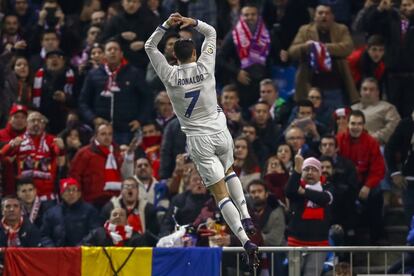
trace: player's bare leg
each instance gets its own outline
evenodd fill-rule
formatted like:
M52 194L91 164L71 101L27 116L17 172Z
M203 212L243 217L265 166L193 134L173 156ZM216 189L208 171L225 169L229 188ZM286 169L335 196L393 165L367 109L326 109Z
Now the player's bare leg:
M225 174L226 175L224 179L227 185L227 187L230 197L233 201L239 212L241 217L241 222L244 229L246 233L250 236L256 234L256 229L252 220L249 214L247 206L245 197L243 191L242 185L238 177L234 171L232 167L230 167Z
M246 251L248 259L248 265L253 268L257 268L259 266L258 253L258 246L252 243L249 239L242 225L240 218L240 214L230 198L227 188L225 184L224 178L217 183L209 187L210 192L212 193L225 220L234 234L238 237L243 246Z

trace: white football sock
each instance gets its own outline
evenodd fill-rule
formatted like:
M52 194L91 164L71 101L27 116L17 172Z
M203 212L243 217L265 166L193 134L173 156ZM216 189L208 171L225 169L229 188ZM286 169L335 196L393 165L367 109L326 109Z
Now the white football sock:
M249 239L246 233L243 228L240 220L240 216L238 211L231 200L227 197L224 197L219 203L218 201L218 206L225 220L232 231L238 238L242 244L243 246Z
M225 180L230 196L238 210L242 219L249 218L251 218L250 217L247 206L245 197L243 192L242 185L237 175L234 172L225 177Z

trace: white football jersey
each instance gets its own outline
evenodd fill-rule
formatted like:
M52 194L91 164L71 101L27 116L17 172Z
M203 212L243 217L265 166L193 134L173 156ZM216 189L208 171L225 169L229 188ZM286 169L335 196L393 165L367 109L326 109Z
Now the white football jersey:
M155 70L165 86L172 103L175 112L180 122L182 130L188 136L194 136L218 133L226 129L226 117L217 102L215 75L214 77L216 50L216 32L214 28L206 23L199 20L195 29L204 35L205 39L202 46L202 51L200 56L196 62L185 64L178 66L170 66L162 54L157 48L158 44L165 32L165 25L158 27L145 44L145 49Z

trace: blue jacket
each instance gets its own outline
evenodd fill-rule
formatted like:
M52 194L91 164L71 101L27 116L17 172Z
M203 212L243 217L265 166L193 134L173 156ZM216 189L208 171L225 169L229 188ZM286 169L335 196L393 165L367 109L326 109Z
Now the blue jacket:
M62 203L48 210L43 217L43 224L41 229L42 235L42 243L46 246L52 247L75 246L79 245L83 238L92 230L100 226L101 226L98 212L92 205L81 200L70 206L65 203Z

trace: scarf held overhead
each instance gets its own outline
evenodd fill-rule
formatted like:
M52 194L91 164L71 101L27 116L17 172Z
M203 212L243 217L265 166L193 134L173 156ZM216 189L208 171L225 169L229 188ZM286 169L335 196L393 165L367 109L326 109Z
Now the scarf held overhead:
M43 68L42 68L37 71L34 79L33 90L33 102L34 106L38 108L40 107L42 92L42 86L44 75L45 73ZM63 92L68 95L72 95L73 91L73 87L75 82L75 78L73 70L69 68L66 72L65 77L66 75L66 80L65 84L63 88Z
M241 17L232 32L233 40L237 50L237 52L241 62L241 68L244 69L254 64L258 64L265 65L267 57L269 53L270 43L271 42L269 33L262 19L260 17L258 20L255 32L253 36L248 25Z

